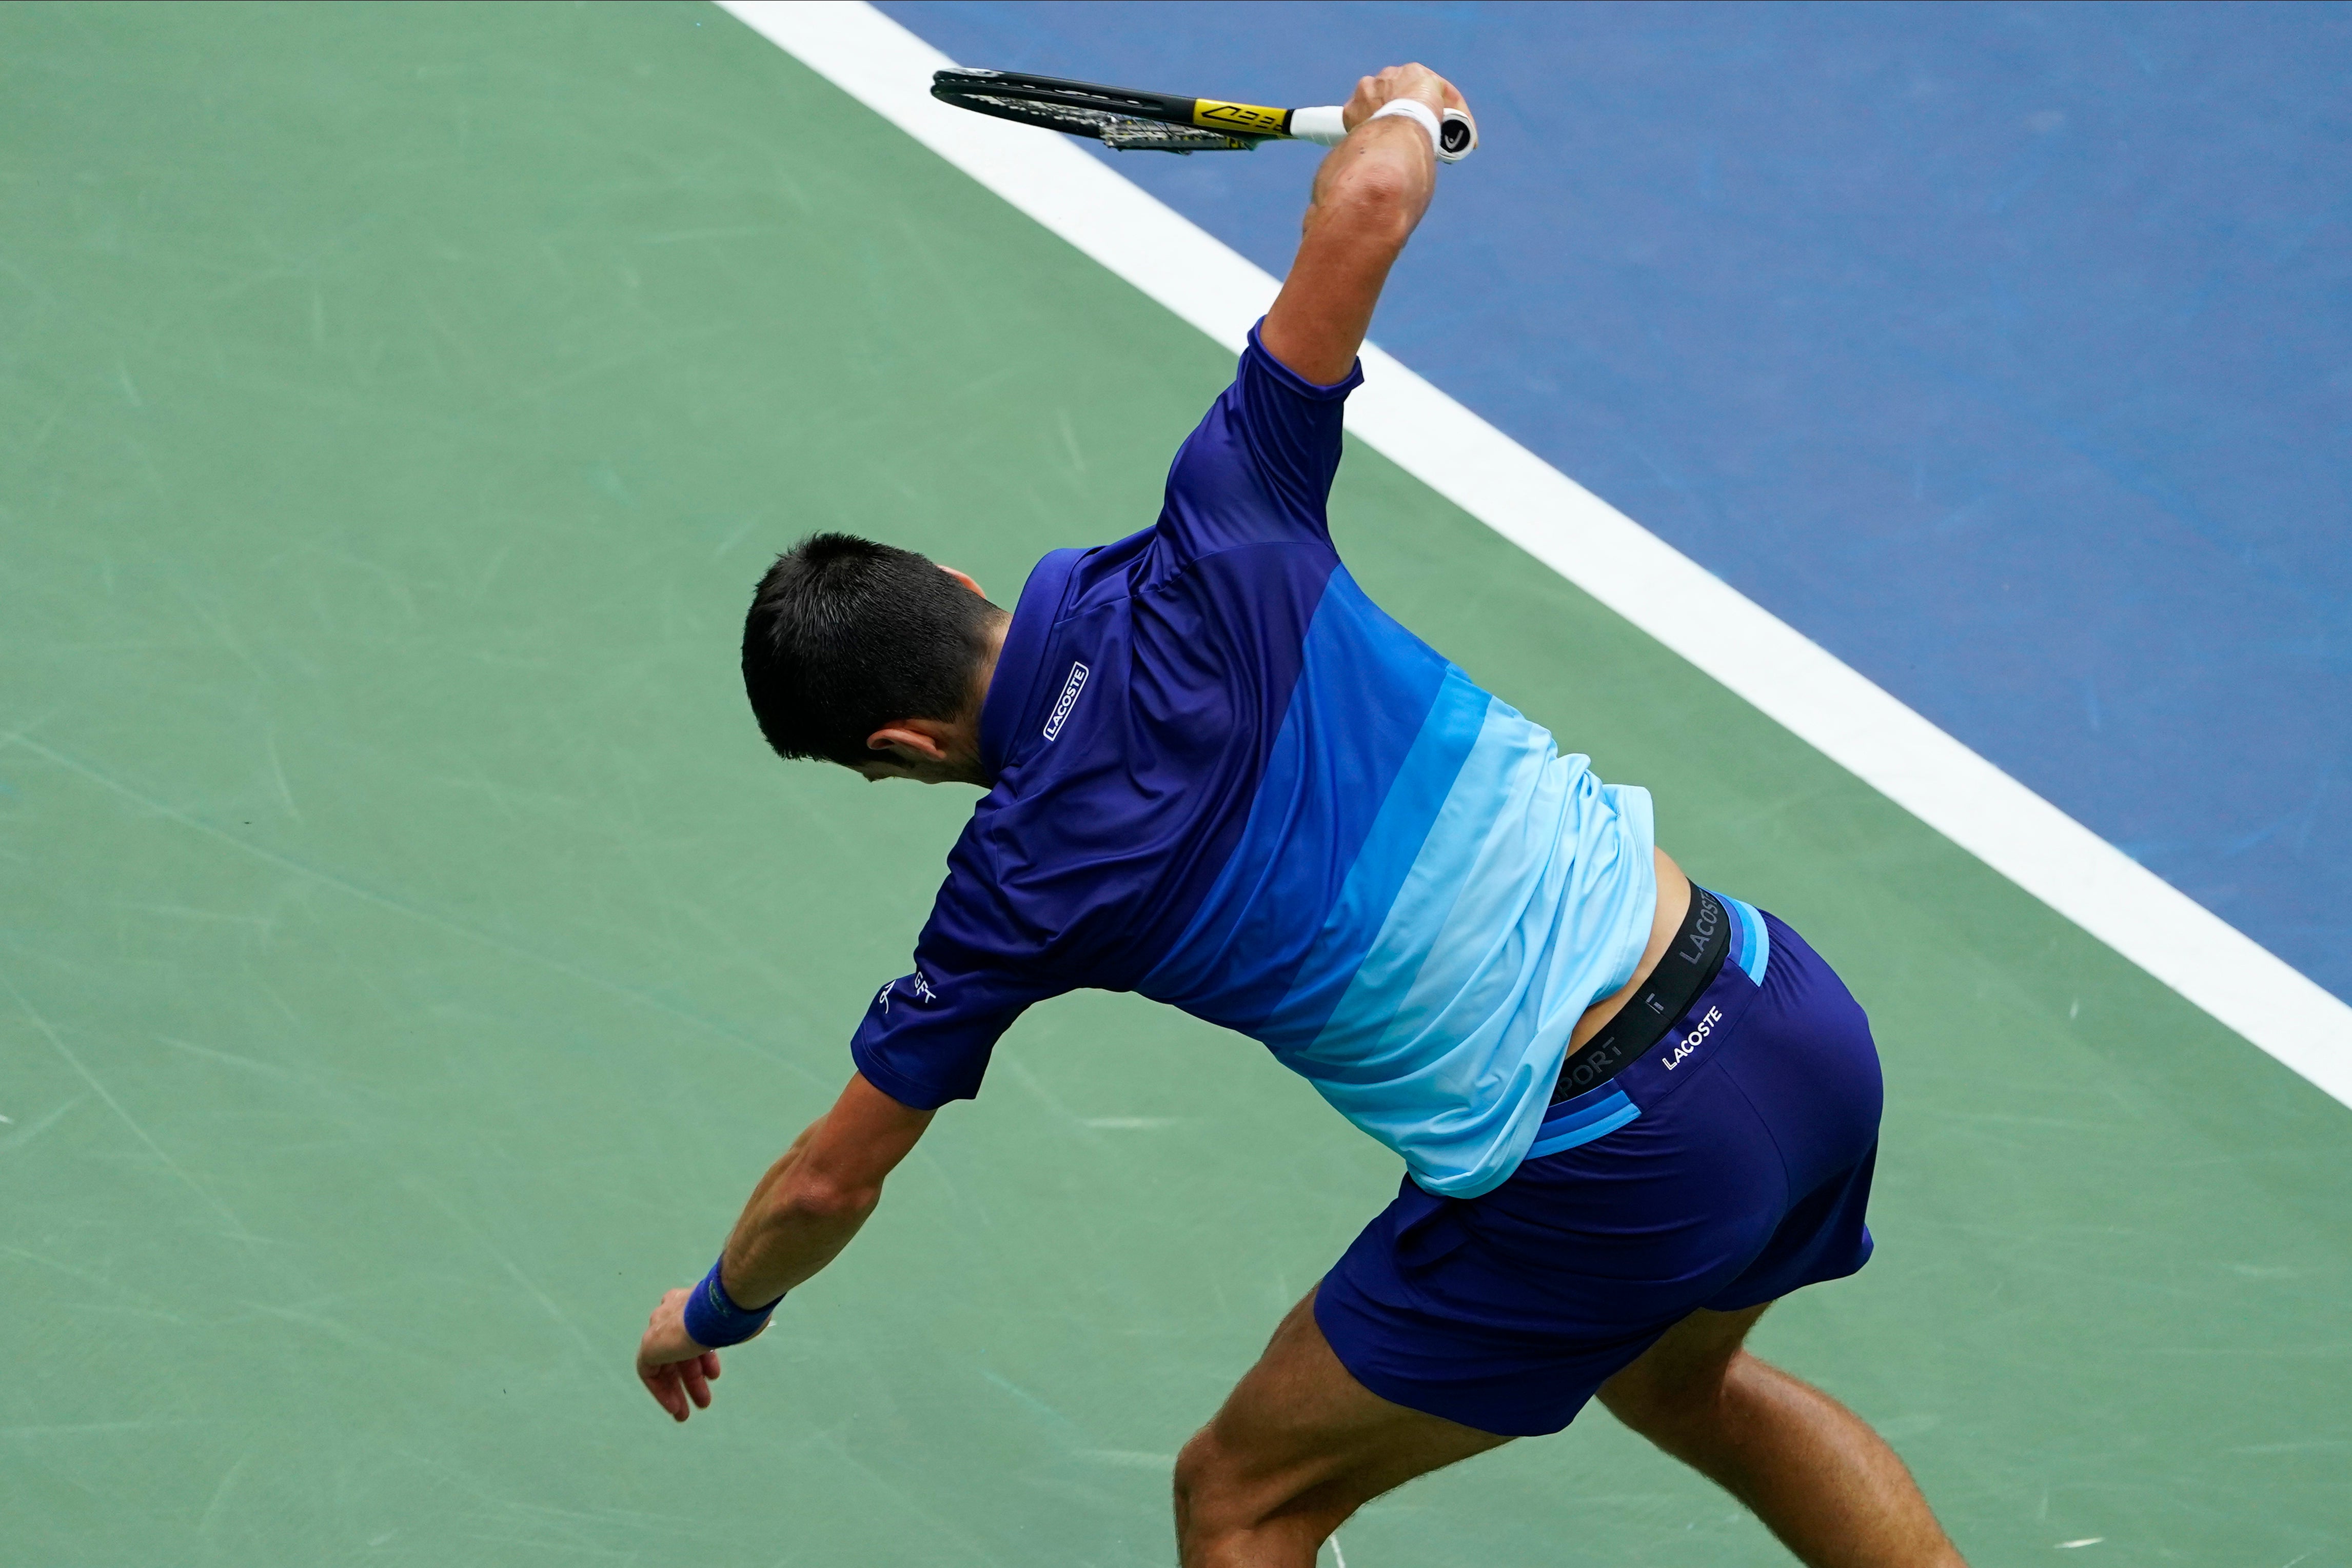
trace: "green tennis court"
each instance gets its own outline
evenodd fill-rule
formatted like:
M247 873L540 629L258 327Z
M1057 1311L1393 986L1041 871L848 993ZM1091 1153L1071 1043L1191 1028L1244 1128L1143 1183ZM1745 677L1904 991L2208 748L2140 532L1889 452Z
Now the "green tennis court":
M1032 1012L1000 1050L987 1094L943 1114L856 1249L730 1363L715 1414L674 1429L636 1386L628 1360L652 1301L701 1271L751 1177L846 1079L845 1037L876 984L900 971L970 799L775 763L745 713L734 664L743 603L772 553L813 528L871 532L969 570L1003 600L1043 550L1120 535L1150 519L1169 454L1232 371L1227 354L718 10L697 6L20 7L0 10L0 1188L7 1558L27 1563L1158 1563L1170 1558L1166 1469L1176 1448L1395 1183L1397 1167L1251 1044L1131 997L1088 993ZM1360 446L1333 507L1342 549L1371 594L1496 692L1657 799L1660 839L1690 869L1801 925L1870 1008L1889 1079L1872 1268L1775 1311L1759 1346L1879 1425L1973 1558L2321 1565L2352 1553L2352 1125L2340 1107ZM1405 1489L1341 1531L1349 1563L1770 1563L1781 1551L1736 1504L1592 1411L1570 1429Z

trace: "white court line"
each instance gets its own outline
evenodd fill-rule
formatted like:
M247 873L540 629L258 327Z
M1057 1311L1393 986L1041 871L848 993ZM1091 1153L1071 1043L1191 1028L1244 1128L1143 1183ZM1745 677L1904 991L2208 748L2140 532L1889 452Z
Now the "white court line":
M1349 400L1348 428L1401 467L1554 570L1863 779L2340 1102L2352 1106L2352 1009L1736 591L1491 426L1381 350L1365 347L1365 383ZM718 0L728 10L1042 225L1234 352L1277 291L1276 279L1063 137L948 108L928 95L930 73L955 62L861 0ZM1446 178L1475 178L1475 164Z

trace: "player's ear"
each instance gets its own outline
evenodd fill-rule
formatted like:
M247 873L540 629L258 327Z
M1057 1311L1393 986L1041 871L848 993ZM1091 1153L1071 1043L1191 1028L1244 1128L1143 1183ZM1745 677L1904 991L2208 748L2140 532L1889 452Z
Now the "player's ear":
M941 565L937 569L961 584L976 595L983 599L987 597L983 589L972 577L956 569Z
M938 720L907 719L877 729L867 737L866 745L869 750L910 765L925 762L944 762L949 754L933 731L941 728Z

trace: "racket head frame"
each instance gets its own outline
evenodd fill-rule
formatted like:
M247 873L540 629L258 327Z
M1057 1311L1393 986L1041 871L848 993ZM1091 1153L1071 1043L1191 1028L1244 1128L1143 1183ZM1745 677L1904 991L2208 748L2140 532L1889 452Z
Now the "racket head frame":
M1244 134L1223 129L1223 116L1205 126L1196 119L1204 101L1218 109L1237 108L1193 99L1021 73L954 68L935 72L931 96L957 107L1004 120L1098 140L1118 150L1151 150L1187 153L1198 151L1245 151L1283 133L1279 123L1262 133ZM1286 122L1289 111L1267 110L1257 112Z

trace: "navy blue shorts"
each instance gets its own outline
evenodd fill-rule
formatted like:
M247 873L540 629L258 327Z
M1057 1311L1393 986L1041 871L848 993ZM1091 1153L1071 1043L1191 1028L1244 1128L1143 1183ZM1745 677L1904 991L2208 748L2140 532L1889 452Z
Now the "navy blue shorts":
M1367 1227L1318 1289L1315 1317L1340 1360L1364 1385L1391 1401L1501 1436L1538 1436L1564 1428L1599 1387L1693 1310L1737 1311L1861 1269L1873 1249L1865 1219L1882 1102L1880 1069L1865 1015L1832 970L1784 923L1727 898L1736 923L1722 972L1654 1048L1595 1090L1552 1106L1528 1158L1503 1185L1474 1199L1440 1198L1405 1180L1395 1201Z

